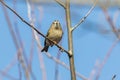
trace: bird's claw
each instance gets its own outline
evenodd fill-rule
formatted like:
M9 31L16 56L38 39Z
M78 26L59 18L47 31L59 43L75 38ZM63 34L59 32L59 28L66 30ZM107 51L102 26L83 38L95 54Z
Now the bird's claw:
M64 49L63 48L59 48L60 51L63 52L64 52Z

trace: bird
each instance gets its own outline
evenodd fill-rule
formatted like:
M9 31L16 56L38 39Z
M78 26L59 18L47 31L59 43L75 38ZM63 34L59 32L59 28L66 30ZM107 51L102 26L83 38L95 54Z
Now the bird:
M45 52L43 51L47 52L50 45L51 47L55 44L53 43L54 41L57 45L59 43L62 38L63 34L63 32L60 22L58 20L54 20L51 25L47 33L46 37L50 39L51 40L46 39L45 39L44 43L44 47L41 51L41 52ZM52 40L53 42L49 41Z

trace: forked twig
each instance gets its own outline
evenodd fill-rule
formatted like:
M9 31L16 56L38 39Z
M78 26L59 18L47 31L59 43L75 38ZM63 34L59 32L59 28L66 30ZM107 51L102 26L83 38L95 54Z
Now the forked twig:
M117 29L116 28L116 27L112 21L112 20L108 12L105 8L102 8L106 18L112 29L118 39L120 39L120 36Z
M72 26L72 31L73 31L83 22L84 22L87 17L88 17L95 7L97 3L97 0L95 0L94 4L93 5L84 17L81 19L80 20L73 28Z
M54 0L64 8L66 8L66 6L63 2L59 0Z

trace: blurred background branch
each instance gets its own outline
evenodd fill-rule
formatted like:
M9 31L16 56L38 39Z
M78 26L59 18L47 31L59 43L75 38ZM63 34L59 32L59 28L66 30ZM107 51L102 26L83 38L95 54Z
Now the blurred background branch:
M110 6L120 6L120 0L98 0L98 5L108 4ZM71 0L72 5L73 4L77 4L88 5L92 5L94 3L91 1L95 1L93 0ZM55 3L55 1L53 0L31 0L32 2L37 3ZM17 0L20 2L25 2L25 0ZM66 1L64 0L60 0L64 2ZM9 0L3 0L6 1L11 1Z

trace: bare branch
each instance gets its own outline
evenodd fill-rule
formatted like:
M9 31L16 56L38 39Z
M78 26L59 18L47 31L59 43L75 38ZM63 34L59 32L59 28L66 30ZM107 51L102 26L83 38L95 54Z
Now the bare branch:
M64 52L68 54L68 56L71 56L70 53L61 46L58 44L57 44L53 41L48 38L44 35L38 30L37 31L37 27L36 29L33 25L30 24L26 21L17 13L11 8L1 0L0 1L1 3L10 10L17 16L19 17L21 21L22 21L26 24L33 29L40 35L46 39L47 39L53 43L54 44L60 49Z
M59 0L54 0L65 9L66 8L65 4L61 1Z
M99 69L96 75L96 76L95 80L98 80L99 77L103 68L105 64L109 58L112 52L112 51L120 40L120 39L116 39L113 43L112 45L106 54L106 55L99 67Z
M117 29L116 28L116 27L112 21L111 18L108 13L106 9L104 8L102 8L106 18L112 29L118 39L120 39L120 36Z
M40 68L42 72L42 76L43 80L47 80L47 76L45 67L44 63L43 56L44 55L40 54L41 50L42 49L40 44L41 44L39 40L39 38L36 32L34 30L33 33L35 39L37 43L37 45L38 55L40 63Z
M6 74L6 72L0 70L0 74L5 76L9 78L11 80L19 80L19 79L14 77L10 74ZM2 80L1 77L0 79Z
M11 68L13 68L13 65L14 67L17 62L17 55L16 53L14 57L13 57L11 62L9 62L11 63L7 65L4 69L4 70L1 71L5 74L4 75L0 77L0 80L2 80L2 77L7 76L7 75Z
M73 31L83 22L84 22L87 17L88 17L95 7L97 3L97 0L95 0L95 1L93 5L87 13L80 21L81 22L78 22L73 28L72 26L72 31Z
M40 64L40 68L42 72L42 77L43 79L41 80L47 80L46 70L45 67L43 57L41 53L40 55L41 49L40 51L39 47L37 47L38 53ZM34 10L33 12L34 8L33 10L33 4L31 7L30 2L29 0L26 0L27 4L28 12L28 17L31 23L29 24L34 25L35 15L34 17ZM32 30L33 34L36 41L37 43L39 40L39 39L35 30L33 28ZM31 13L32 11L33 13ZM38 44L40 44L39 42Z
M67 29L68 35L68 49L71 56L69 56L70 72L71 74L71 80L76 80L75 67L74 63L74 59L73 46L73 40L71 28L71 22L70 9L70 0L66 0L66 10L65 8L66 18Z
M5 15L8 25L11 35L15 44L16 49L19 50L18 54L17 58L18 56L18 60L20 63L19 65L18 63L18 67L20 72L20 65L21 64L24 71L26 75L26 78L29 78L27 77L28 75L28 71L26 67L26 63L24 59L24 56L22 55L23 49L19 46L18 41L16 36L12 25L9 17L8 14L7 10L6 10L4 6L3 8ZM21 72L18 73L20 73L20 79L21 77Z
M42 72L42 77L43 79L41 80L47 80L47 76L45 67L44 63L43 56L44 55L40 54L42 48L41 48L40 44L41 44L39 40L38 35L34 32L33 32L35 40L36 40L37 44L38 55L40 63L40 68Z

